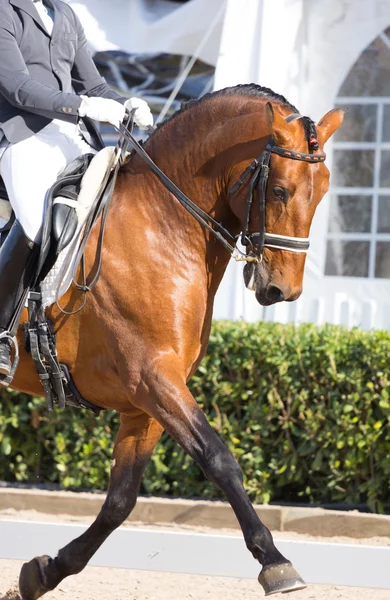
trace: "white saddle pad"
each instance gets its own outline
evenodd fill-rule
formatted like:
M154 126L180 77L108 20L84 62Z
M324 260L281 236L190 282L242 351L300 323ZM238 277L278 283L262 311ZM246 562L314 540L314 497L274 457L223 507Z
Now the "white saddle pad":
M83 228L85 224L92 206L101 189L107 171L112 169L115 163L114 156L115 147L106 147L99 152L92 160L89 167L82 180L80 193L77 202L73 202L63 198L64 203L75 207L78 218L78 226L75 235L70 243L59 255L55 264L45 279L41 284L42 302L44 307L48 307L58 300L69 288L71 284L74 264ZM56 203L61 202L61 199L56 199Z

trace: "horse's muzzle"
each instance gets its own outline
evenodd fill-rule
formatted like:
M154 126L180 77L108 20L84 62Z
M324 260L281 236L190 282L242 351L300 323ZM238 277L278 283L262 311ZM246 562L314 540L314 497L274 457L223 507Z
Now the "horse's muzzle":
M248 289L255 292L255 296L258 302L263 306L269 306L284 301L294 301L302 294L302 288L293 288L286 282L273 280L272 276L270 276L265 265L261 264L250 263L244 266L243 275L245 284Z

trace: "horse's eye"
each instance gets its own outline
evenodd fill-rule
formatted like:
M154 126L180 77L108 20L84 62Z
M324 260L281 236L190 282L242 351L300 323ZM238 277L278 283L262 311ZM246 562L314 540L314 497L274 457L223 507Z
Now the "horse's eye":
M281 200L284 202L286 202L289 194L287 189L277 186L276 185L273 189L274 194Z

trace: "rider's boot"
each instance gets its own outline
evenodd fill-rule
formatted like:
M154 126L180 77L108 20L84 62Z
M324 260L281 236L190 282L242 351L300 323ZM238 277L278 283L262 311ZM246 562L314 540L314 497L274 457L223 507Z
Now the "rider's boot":
M35 245L25 234L19 222L16 220L0 250L0 379L10 376L12 368L10 334L14 335L16 331L10 332L13 324L18 325L23 307L19 305L26 291L31 284L32 266ZM16 314L17 310L20 314Z

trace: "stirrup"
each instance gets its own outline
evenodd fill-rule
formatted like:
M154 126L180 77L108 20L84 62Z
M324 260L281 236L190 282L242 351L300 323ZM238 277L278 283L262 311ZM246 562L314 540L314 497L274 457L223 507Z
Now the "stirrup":
M0 340L7 339L14 348L15 352L14 360L11 369L10 375L5 377L0 376L0 386L8 386L12 381L15 375L19 362L19 347L18 342L16 336L12 336L9 332L5 331L0 334Z

